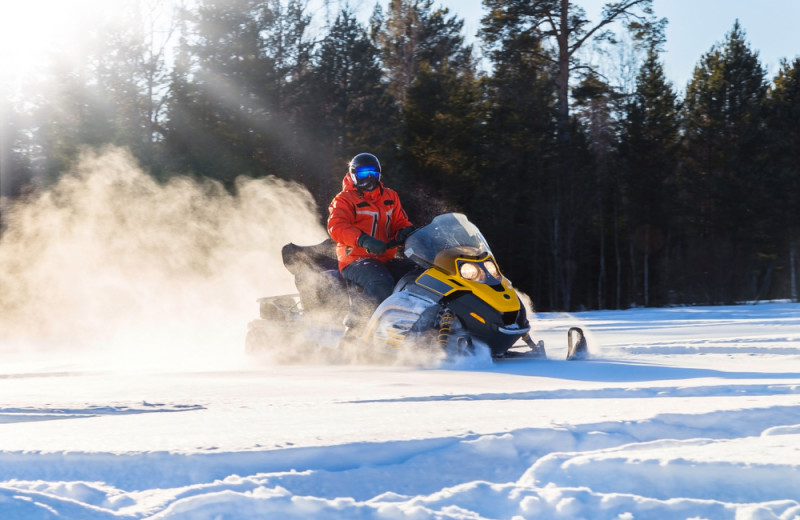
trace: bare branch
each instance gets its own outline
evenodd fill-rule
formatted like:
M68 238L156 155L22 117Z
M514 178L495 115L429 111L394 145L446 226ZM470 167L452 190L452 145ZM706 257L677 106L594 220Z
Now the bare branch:
M610 10L605 14L605 18L599 23L591 29L581 38L569 47L568 54L571 56L589 39L598 31L605 26L612 23L621 15L634 17L638 19L643 19L642 17L629 12L629 9L649 0L631 0L621 4L616 4L615 8Z

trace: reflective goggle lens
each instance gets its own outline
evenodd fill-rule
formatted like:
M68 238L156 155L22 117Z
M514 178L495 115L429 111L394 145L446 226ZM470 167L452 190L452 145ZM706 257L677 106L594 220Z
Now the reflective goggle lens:
M361 167L356 168L355 173L356 178L360 180L366 179L370 177L379 177L379 173L377 169L373 166L367 166Z

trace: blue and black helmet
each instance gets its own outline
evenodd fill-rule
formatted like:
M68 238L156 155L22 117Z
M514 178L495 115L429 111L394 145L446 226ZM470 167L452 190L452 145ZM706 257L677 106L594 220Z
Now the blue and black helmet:
M349 164L349 173L352 181L357 188L364 191L371 191L378 187L381 177L381 166L379 160L375 155L367 153L360 153L352 158Z

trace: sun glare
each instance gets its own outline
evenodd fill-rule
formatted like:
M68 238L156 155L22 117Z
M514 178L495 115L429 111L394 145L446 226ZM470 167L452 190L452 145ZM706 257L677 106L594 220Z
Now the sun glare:
M92 27L126 0L22 0L24 1L4 2L0 12L0 87L7 89L16 90L24 87L53 55L66 56L78 51L85 42Z

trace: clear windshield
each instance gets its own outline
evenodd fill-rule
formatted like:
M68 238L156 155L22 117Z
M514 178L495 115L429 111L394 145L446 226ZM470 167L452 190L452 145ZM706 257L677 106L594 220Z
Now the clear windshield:
M436 257L440 252L450 249L458 250L459 255L477 257L492 253L486 241L476 226L469 221L465 215L458 213L448 213L436 217L427 225L415 231L405 242L405 255L424 267L434 266Z

